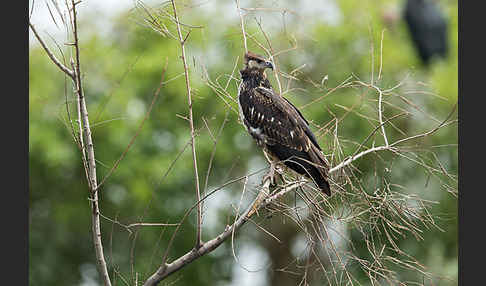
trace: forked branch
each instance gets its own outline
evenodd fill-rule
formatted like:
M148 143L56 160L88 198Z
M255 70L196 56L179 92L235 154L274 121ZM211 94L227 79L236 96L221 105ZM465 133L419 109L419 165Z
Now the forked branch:
M74 72L67 67L59 61L53 53L47 46L44 42L43 40L38 33L33 24L29 21L29 26L37 40L38 40L44 50L49 57L56 66L73 80L74 80Z
M246 210L231 226L227 226L224 231L214 238L204 243L198 248L194 248L171 263L163 263L154 274L149 277L144 284L144 286L156 285L168 276L194 261L195 260L214 250L233 234L232 233L242 227L251 217L255 212L251 212L254 210L254 206L260 198L259 195ZM262 187L261 193L269 193L270 180L266 180ZM274 200L267 200L258 206L257 210L272 202Z
M105 286L111 286L111 282L108 274L106 261L104 256L101 236L100 219L100 214L98 200L96 166L96 162L91 131L81 77L80 58L76 7L81 1L76 2L72 0L71 7L67 7L72 27L74 58L70 60L73 69L72 70L67 67L58 60L45 44L30 21L29 26L50 59L58 68L71 78L78 104L77 109L78 113L79 135L79 141L86 178L88 182L91 207L92 231L92 235L99 273Z

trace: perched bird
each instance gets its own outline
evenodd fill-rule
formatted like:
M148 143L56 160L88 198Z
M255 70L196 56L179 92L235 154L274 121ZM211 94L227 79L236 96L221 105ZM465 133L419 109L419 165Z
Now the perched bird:
M325 194L330 195L330 188L327 178L327 164L320 147L306 120L297 108L285 98L274 91L265 73L266 68L273 69L273 64L260 55L247 51L244 58L245 66L240 72L241 78L238 94L239 110L241 119L250 135L255 139L258 146L262 147L264 154L271 164L269 175L273 181L275 166L279 161L292 170L311 179Z
M446 57L448 52L447 23L445 17L434 2L429 0L407 0L404 10L404 18L411 35L414 44L423 63L427 66L434 57Z

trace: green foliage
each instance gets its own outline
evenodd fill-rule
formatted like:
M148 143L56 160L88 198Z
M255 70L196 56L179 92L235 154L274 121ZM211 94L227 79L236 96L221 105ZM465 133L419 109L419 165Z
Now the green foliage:
M188 121L184 119L188 112L186 91L178 43L136 23L132 17L136 11L120 15L108 36L90 32L90 22L81 22L81 57L84 86L93 133L99 182L106 175L127 147L147 112L167 61L163 87L142 130L114 173L109 177L100 190L102 215L127 225L138 221L176 223L195 202L195 193ZM39 47L30 48L29 67L29 272L30 285L78 285L85 279L87 265L96 265L90 230L91 224L88 191L81 159L70 129L71 123L77 131L76 104L71 84L53 64ZM261 13L264 28L269 34L275 51L291 48L294 44L287 35L297 36L298 49L279 55L277 59L281 70L287 73L306 64L296 75L301 80L292 82L293 90L284 95L298 106L302 106L329 92L353 74L365 83L371 80L371 42L373 46L373 75L376 80L382 63L380 86L385 89L404 81L403 91L418 89L439 95L442 99L422 93L412 95L427 111L443 121L457 100L457 2L445 7L450 19L450 54L448 59L434 64L429 71L420 66L403 23L384 30L383 58L379 59L383 24L380 17L384 1L345 1L338 2L343 18L336 26L318 22L305 28L305 37L297 33L299 21L288 15L287 30L265 26L266 20L279 19L281 14ZM238 17L219 18L218 11L201 13L197 7L184 10L181 17L189 24L204 25L204 29L194 29L187 43L187 51L192 84L200 180L204 188L208 166L212 162L208 183L208 191L231 179L243 176L261 167L254 159L264 157L238 122L237 115L204 81L206 67L209 78L224 88L229 80L227 92L236 99L237 83L228 76L239 78L243 49ZM403 185L407 191L437 201L431 211L440 217L437 223L444 231L426 230L420 242L410 235L400 241L400 246L437 274L457 279L457 199L433 182L427 185L427 172L410 164L400 163L392 154L383 154L381 162L375 155L354 164L362 171L363 184L369 183L369 192L373 192L372 176L377 164L397 164L389 179ZM117 285L132 284L137 271L143 280L158 266L174 228L146 227L132 233L107 219L102 219L103 241L111 275ZM351 154L374 128L359 115L376 112L370 99L377 94L363 87L337 89L321 100L302 109L306 118L312 119L314 130L338 117L347 116L338 127L339 138L353 140L342 145L345 156ZM232 279L231 246L227 242L216 251L195 262L168 279L182 285L203 285L228 284ZM230 220L240 197L242 181L230 185L217 193L218 206L205 207L205 216L210 216L203 229L203 239L207 240L223 230ZM174 259L194 247L196 216L192 213L177 236L169 256ZM396 122L396 127L411 134L422 133L439 124L424 117L416 110L412 115ZM457 144L457 128L449 127L423 140L429 146ZM451 174L457 174L457 148L437 148L438 157ZM325 152L331 151L334 130L326 128L317 132ZM247 32L263 43L265 39L255 21L247 17ZM352 230L350 237L359 254L366 256L366 248ZM245 227L236 239L254 238L263 246L260 236L251 234L251 227ZM421 281L422 277L403 271L403 280ZM213 157L214 139L224 121L224 125ZM249 49L264 54L249 38ZM350 107L357 104L357 109L349 114L341 106ZM358 281L367 281L365 274L356 271ZM390 137L399 138L400 134L389 127ZM325 85L312 85L320 82L328 74ZM269 75L273 85L278 86L274 75ZM71 119L69 123L66 108L67 100ZM113 264L122 276L113 274ZM376 144L383 144L381 137L376 136ZM236 111L236 103L226 98ZM417 81L426 84L417 88ZM272 224L282 224L277 218ZM288 81L281 79L283 87Z

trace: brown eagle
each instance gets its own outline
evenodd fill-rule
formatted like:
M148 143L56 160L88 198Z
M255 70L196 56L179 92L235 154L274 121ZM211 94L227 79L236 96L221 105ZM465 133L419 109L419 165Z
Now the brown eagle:
M270 175L273 180L274 165L279 161L283 162L285 166L298 173L312 179L319 189L328 195L331 194L327 176L327 164L320 147L306 120L297 108L285 98L274 91L265 73L265 68L273 68L273 64L260 55L247 51L244 58L245 66L240 72L241 78L238 94L239 110L241 119L250 135L255 139L258 146L262 147L265 155L270 162Z

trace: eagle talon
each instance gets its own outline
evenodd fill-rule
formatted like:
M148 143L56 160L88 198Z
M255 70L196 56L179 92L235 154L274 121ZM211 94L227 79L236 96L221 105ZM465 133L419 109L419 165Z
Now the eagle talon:
M270 186L274 187L276 185L275 172L275 164L272 162L270 165L270 169L268 173L263 177L262 181L263 185L267 180L270 180Z
M264 176L262 180L263 185L268 180L270 180L270 186L273 187L277 184L275 182L275 178L274 174L268 174Z

